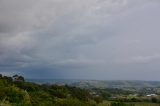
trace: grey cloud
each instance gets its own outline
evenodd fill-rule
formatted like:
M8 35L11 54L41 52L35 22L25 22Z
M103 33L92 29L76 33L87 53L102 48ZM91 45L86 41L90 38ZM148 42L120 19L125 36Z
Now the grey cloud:
M62 77L71 78L83 78L104 79L108 77L108 79L120 79L124 78L129 79L132 74L139 79L147 79L147 76L142 78L135 75L140 71L140 75L146 71L144 70L150 71L154 66L153 71L157 72L158 68L160 51L159 46L159 20L160 16L158 13L160 9L160 2L157 0L152 1L148 0L136 0L132 1L128 0L69 0L40 0L36 1L30 0L16 0L12 1L8 0L1 0L0 5L0 72L13 73L17 72L22 73L27 76L45 77L49 74L49 77L57 77L64 78ZM145 64L140 65L134 63L143 63L151 64L146 67ZM113 78L109 77L113 75Z

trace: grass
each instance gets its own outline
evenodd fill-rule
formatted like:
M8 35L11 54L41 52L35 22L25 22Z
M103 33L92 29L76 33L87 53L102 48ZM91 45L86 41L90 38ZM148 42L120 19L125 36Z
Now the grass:
M142 102L134 102L130 104L135 104L135 106L160 106L160 104L156 103L152 103ZM110 103L110 101L105 101L101 103L97 106L110 106L111 101Z
M98 104L98 106L110 106L110 101L103 101L102 103Z
M135 103L134 102L135 106L160 106L160 104L152 103L139 102Z

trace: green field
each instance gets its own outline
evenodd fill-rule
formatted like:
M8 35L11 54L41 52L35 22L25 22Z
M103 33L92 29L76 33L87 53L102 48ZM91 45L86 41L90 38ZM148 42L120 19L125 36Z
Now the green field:
M135 106L160 106L160 104L150 103L135 103L134 102Z
M131 103L127 103L130 104L134 104L134 106L160 106L160 104L156 103L152 103L140 102L135 102ZM112 102L108 101L104 101L104 102L99 104L98 106L110 106L110 103Z

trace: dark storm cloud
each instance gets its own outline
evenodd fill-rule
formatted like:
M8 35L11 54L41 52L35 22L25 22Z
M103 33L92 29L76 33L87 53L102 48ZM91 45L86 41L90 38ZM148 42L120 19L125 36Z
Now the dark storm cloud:
M158 73L159 68L158 67L160 60L159 36L160 18L159 12L160 8L160 2L157 0L136 0L132 1L128 0L69 0L37 0L39 1L31 0L13 0L15 1L7 0L1 0L0 3L0 72L8 74L17 73L21 73L29 77L49 77L70 78L115 79L150 79L152 80L157 79L159 80L157 76L153 78L147 78L151 71Z

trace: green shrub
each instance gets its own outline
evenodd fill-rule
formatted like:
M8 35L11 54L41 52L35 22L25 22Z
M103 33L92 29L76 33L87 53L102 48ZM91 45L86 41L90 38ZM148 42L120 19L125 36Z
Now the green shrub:
M91 106L91 104L84 102L81 101L77 99L61 99L63 100L58 100L55 105L58 106Z

